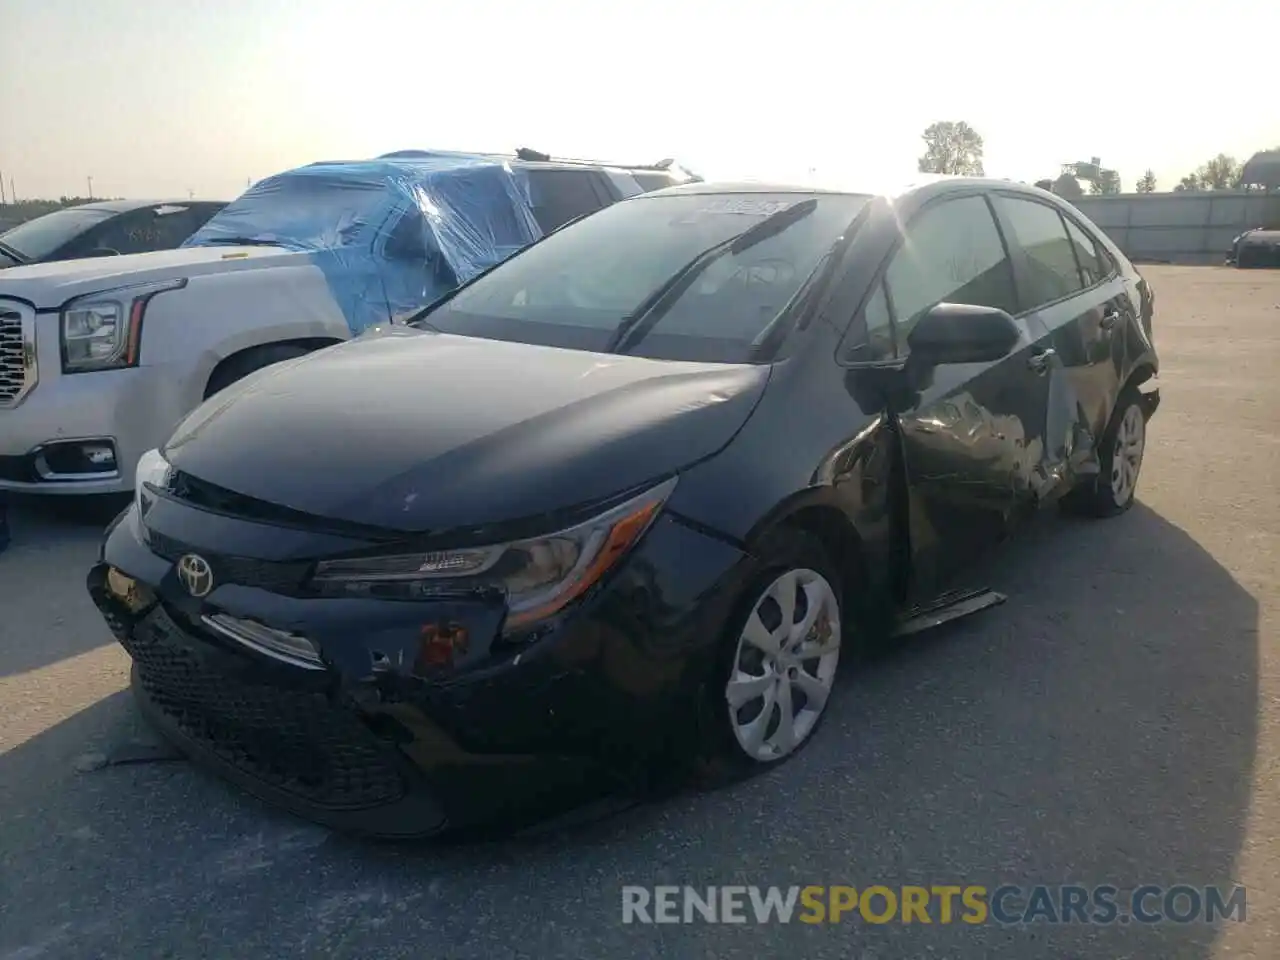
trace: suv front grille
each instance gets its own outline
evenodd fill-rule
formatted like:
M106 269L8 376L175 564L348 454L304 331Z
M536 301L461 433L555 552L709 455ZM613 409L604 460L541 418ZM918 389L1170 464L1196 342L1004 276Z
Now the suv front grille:
M34 318L25 319L24 315L30 313L29 309L7 304L0 303L0 407L14 406L34 387L36 375L35 363Z

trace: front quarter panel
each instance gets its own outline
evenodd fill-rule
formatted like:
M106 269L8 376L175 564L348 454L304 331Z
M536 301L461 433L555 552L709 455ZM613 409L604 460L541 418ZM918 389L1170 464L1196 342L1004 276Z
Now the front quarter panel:
M870 573L872 590L889 586L893 568L892 488L895 458L892 428L874 392L860 389L857 372L840 368L827 350L819 348L777 366L758 409L730 446L718 456L686 472L672 497L670 509L752 550L767 531L808 508L825 508L842 514L861 542L863 572Z
M209 376L220 360L250 347L289 340L317 338L343 340L352 336L345 316L330 292L322 271L307 262L265 270L253 270L191 278L186 287L159 295L148 304L143 328L140 364L166 383L174 412L174 422L201 402Z

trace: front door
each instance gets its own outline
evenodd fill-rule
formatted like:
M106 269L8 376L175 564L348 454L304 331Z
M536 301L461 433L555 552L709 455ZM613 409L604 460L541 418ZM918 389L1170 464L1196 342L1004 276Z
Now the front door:
M1035 497L1036 471L1043 459L1045 420L1051 378L1046 375L1042 330L1029 320L1020 318L1021 338L1011 353L996 362L942 365L923 372L894 402L908 488L914 600L929 600L979 555L1006 536L1012 522ZM931 203L906 225L902 244L888 264L882 286L893 321L898 356L907 356L909 333L920 316L938 302L993 306L1015 315L1020 313L1012 263L987 198L980 193Z

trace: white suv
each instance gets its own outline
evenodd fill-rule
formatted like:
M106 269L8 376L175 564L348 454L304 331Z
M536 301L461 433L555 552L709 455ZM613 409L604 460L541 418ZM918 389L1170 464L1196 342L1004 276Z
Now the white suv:
M528 152L512 157L406 151L368 161L314 164L264 180L229 205L176 250L14 267L0 272L0 490L73 495L131 491L138 456L163 442L177 422L204 400L254 370L331 345L420 308L563 223L630 196L690 179L667 164L641 168L556 160Z

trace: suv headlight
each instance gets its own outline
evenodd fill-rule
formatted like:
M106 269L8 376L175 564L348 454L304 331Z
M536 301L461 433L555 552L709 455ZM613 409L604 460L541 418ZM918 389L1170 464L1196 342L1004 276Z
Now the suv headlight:
M482 547L393 556L375 556L324 561L318 565L312 581L322 592L342 595L418 599L494 591L504 593L508 610L503 633L517 632L554 615L601 580L650 527L677 483L674 477L588 521L546 536Z
M142 322L148 303L156 294L186 286L185 278L130 286L76 298L63 306L61 313L60 333L63 373L74 373L133 367L138 363Z
M154 498L153 488L165 488L173 471L171 465L157 449L152 449L143 454L139 459L136 470L134 491L136 511L140 520L145 516Z

